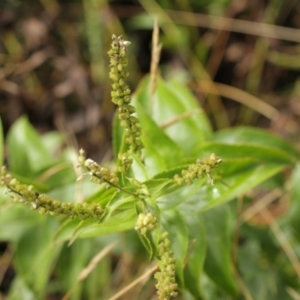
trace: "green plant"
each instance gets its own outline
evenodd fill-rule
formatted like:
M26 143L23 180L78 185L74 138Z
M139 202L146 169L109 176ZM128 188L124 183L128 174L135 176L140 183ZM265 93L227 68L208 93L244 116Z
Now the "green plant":
M148 76L143 80L132 99L126 81L126 49L129 44L120 37L113 37L112 48L109 52L112 84L112 100L119 107L113 126L114 172L107 166L101 166L90 159L86 159L84 151L80 149L78 161L84 171L80 176L74 169L74 162L63 152L58 159L53 158L53 153L61 144L61 137L56 133L39 137L25 118L21 118L10 131L7 141L9 151L8 162L10 172L2 168L1 181L10 197L17 202L30 203L32 210L38 210L41 214L60 215L60 217L42 216L15 206L11 206L7 197L2 197L1 226L6 229L0 234L1 239L13 242L16 252L14 260L18 275L11 292L11 299L19 299L21 289L32 298L42 298L46 292L47 283L56 262L62 291L68 291L78 279L79 270L85 266L89 257L95 254L93 247L107 244L107 240L98 240L99 236L135 229L151 258L157 258L159 270L155 275L159 299L168 299L180 293L185 299L226 299L226 294L239 300L246 292L238 278L241 273L251 293L256 289L256 283L248 273L251 268L243 257L232 258L233 216L236 211L236 202L228 202L253 189L285 189L284 170L295 166L300 156L299 152L291 145L281 139L261 130L240 127L213 133L208 120L194 98L185 87L176 82L166 82L158 78L154 94L150 92L151 81ZM298 289L300 285L294 279L294 272L287 267L274 281L281 281L280 293L267 289L268 296L289 297L287 288ZM246 228L244 235L251 246L241 247L240 253L260 255L258 241L250 238L256 228ZM64 240L74 244L74 259L66 263L63 259L68 251L64 245ZM73 199L76 190L75 179L80 178L84 202ZM269 242L270 253L279 247L267 234L261 233L262 242ZM83 287L78 285L72 293L74 299L80 299ZM86 292L90 299L95 299L95 289ZM284 262L284 266L288 266L285 255L275 257ZM85 179L86 175L99 186L93 185ZM254 299L263 299L265 290ZM94 238L90 242L82 241L83 238ZM70 154L74 158L74 150L66 149ZM295 216L289 216L289 222L295 220ZM21 215L24 223L17 223ZM295 168L295 176L300 172ZM298 190L294 182L294 192Z

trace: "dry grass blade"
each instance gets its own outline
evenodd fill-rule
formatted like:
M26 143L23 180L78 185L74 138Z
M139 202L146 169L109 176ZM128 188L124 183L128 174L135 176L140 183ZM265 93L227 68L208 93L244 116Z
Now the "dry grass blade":
M263 23L232 18L195 13L187 11L169 10L163 10L158 7L157 3L150 1L147 4L145 0L139 2L145 7L144 5L149 4L154 12L155 9L159 14L163 15L162 21L165 23L172 23L196 27L195 26L218 30L235 32L240 33L259 36L269 38L279 39L289 41L300 42L300 29L291 28L275 25ZM130 6L126 5L126 17L132 17L142 12L139 6L132 5ZM120 16L124 16L124 5L114 5L115 8Z
M89 264L86 268L82 270L78 278L78 281L81 281L85 279L93 270L98 264L102 258L106 256L117 244L117 242L113 242L107 246L93 258Z
M172 119L167 121L160 126L162 129L166 129L168 127L181 121L194 115L199 113L203 113L200 109L196 109L192 111L189 111L176 117Z
M282 196L282 192L280 189L276 189L271 192L267 194L263 197L257 202L252 205L247 209L239 216L238 223L240 225L245 222L246 222L252 218L254 216L259 213L260 213L261 210L265 208L271 203L279 197Z
M300 300L300 294L295 290L290 287L287 287L286 290L289 295L290 295L292 299L296 300Z
M130 284L115 294L115 295L108 299L109 300L116 300L135 286L146 279L154 272L157 270L157 266L154 266L135 280Z
M14 254L12 248L8 246L3 254L1 255L0 260L0 285L1 285L4 278L6 272L10 265L12 261L13 256Z
M217 94L224 97L228 98L245 105L269 119L272 120L276 120L280 115L279 111L270 105L264 102L258 98L246 92L234 87L219 83L208 81L202 80L198 82L201 90L205 93Z
M38 180L42 183L48 180L48 179L56 174L61 171L70 167L69 163L65 162L62 162L48 169L39 176Z
M46 11L51 18L55 18L58 14L60 12L61 8L57 1L58 0L40 0L41 4L44 6Z
M175 23L168 14L168 11L164 10L156 1L150 1L140 0L140 2L143 7L149 14L157 16L161 27L165 34L175 40L180 38L181 33ZM208 94L208 104L210 107L211 112L213 112L213 117L216 123L218 128L230 127L230 122L224 106L222 102L217 93L213 94ZM188 58L184 52L180 53L180 50L179 52L180 57L195 78L208 80L212 80L211 79L205 68L199 60L197 56L191 51Z
M245 299L246 300L254 300L249 291L247 287L243 281L240 275L237 271L238 270L235 270L235 274L238 284Z
M77 283L84 280L95 268L102 259L116 246L117 242L116 241L108 245L103 249L95 256L93 258L90 262L87 267L82 270L77 279L77 281L75 285L71 288L63 298L62 300L65 300L69 299L72 294L72 293L75 288Z
M300 29L288 28L280 26L263 23L256 22L223 17L207 15L203 14L171 10L166 10L166 13L171 17L172 21L178 24L203 27L212 29L223 30L259 36L296 42L300 42Z
M290 261L298 277L300 278L300 263L298 258L296 254L284 233L281 229L276 221L271 214L268 209L263 209L259 212L265 220L269 223L270 228L277 239L283 250Z
M150 70L150 95L153 96L154 92L155 92L157 79L158 71L158 67L162 46L159 42L159 28L157 23L157 19L155 18L154 26L153 30L152 39L152 54ZM154 103L153 102L153 98L152 96L151 107L152 107Z
M20 94L20 90L19 85L11 81L3 80L0 79L0 90L4 91L11 94L15 96L17 96Z
M61 117L56 119L56 125L62 135L67 146L71 149L76 149L76 150L78 154L78 149L79 149L77 140L71 126L65 125L68 123L64 121L63 117ZM70 155L70 160L72 161L73 167L75 173L77 178L78 178L83 175L82 174L81 170L78 166L78 158L76 154L71 152ZM84 201L84 199L82 191L82 181L77 181L76 185L76 189L75 198L77 203L80 203Z
M30 56L27 60L21 63L18 67L15 73L18 75L28 72L29 72L43 64L53 53L51 52L53 52L51 48L45 50L39 51Z

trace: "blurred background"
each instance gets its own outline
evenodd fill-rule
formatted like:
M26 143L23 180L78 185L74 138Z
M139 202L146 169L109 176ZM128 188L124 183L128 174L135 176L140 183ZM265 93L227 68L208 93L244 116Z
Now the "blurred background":
M133 92L142 77L149 72L151 60L151 44L154 19L158 20L162 49L160 63L160 73L165 79L175 78L186 84L193 92L206 112L216 130L228 127L244 125L266 128L299 146L300 104L300 0L193 0L164 0L116 1L94 0L0 0L0 113L5 135L13 123L22 115L26 115L33 126L41 133L57 130L74 137L73 141L86 150L88 156L98 161L111 158L111 124L115 108L110 101L110 82L108 76L108 55L112 34L122 35L131 42L129 49L129 83ZM7 291L13 275L13 270L1 282L1 291ZM6 249L6 244L1 244L1 249Z
M0 5L0 111L5 133L18 116L27 115L31 123L41 132L56 129L70 131L75 134L80 145L85 148L90 156L100 159L110 150L110 125L114 109L110 101L110 83L108 77L108 56L112 34L123 34L130 42L130 85L133 91L144 74L149 72L151 57L151 41L154 16L158 19L162 49L160 64L161 75L165 78L175 77L188 85L198 98L210 117L216 129L239 125L250 125L268 128L295 142L299 139L300 91L299 79L300 57L300 2L296 0L272 0L268 1L254 0L184 0L172 1L168 0L154 1L55 0L1 0ZM210 81L220 83L211 88Z

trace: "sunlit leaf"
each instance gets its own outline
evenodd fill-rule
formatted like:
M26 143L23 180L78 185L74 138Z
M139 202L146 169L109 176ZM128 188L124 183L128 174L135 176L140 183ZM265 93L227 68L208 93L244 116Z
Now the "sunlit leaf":
M27 300L36 300L37 298L37 296L35 292L30 289L24 280L22 276L18 276L18 274L15 279L14 279L10 288L9 293L7 298L10 300L20 300L18 299Z
M190 92L183 86L177 82L172 82L166 83L160 78L158 79L156 89L154 94L150 96L150 80L147 76L141 83L136 97L138 102L142 104L144 108L153 119L176 144L183 150L185 154L190 154L193 149L198 146L211 135L211 129L207 119L199 105Z
M160 197L157 198L157 202L161 210L166 210L174 208L182 203L187 201L200 191L201 187L205 184L205 179L200 179L202 180L197 180L191 185L186 185L180 186L176 185L172 185L169 191L171 192L167 193L168 189L165 190L165 193L162 193Z
M253 170L246 170L231 177L221 181L215 180L214 186L207 184L203 186L203 187L187 198L182 203L183 206L188 206L191 211L195 210L199 211L203 210L207 210L233 199L249 190L274 175L283 170L283 166L273 165L254 165ZM166 200L164 200L163 206L166 207ZM172 196L175 198L175 195Z
M241 143L237 144L229 144L217 142L211 142L203 144L203 145L194 151L196 155L201 157L211 155L209 154L214 153L222 158L226 159L249 158L260 160L264 163L270 163L286 164L286 165L295 163L295 158L290 155L286 152L279 148L271 147L267 145L265 146L250 144L245 144Z
M1 207L0 212L0 240L3 241L17 242L24 234L32 228L39 222L41 221L42 216L30 210L28 206L23 204L18 204L12 203L11 199L6 196L6 200L2 195L4 189L0 188L0 203Z
M155 199L162 195L163 195L179 188L177 184L175 184L172 180L166 179L152 179L145 182L144 182L147 187L152 198Z
M125 211L124 211L112 216L107 220L102 223L93 225L83 231L79 235L80 238L89 238L101 235L124 231L129 230L134 228L136 222L136 218L137 218L135 209L129 209Z
M39 135L38 134L25 117L21 117L16 123L14 123L9 132L7 140L8 144L9 154L8 161L10 170L20 175L30 177L39 170L43 170L54 162L50 154L44 145Z
M54 240L60 241L75 240L78 238L91 238L103 235L129 230L134 228L137 219L136 212L134 208L128 209L111 216L102 222L96 222L93 220L80 221L78 220L66 220L57 233Z
M291 144L279 137L264 130L251 127L235 127L237 128L232 128L224 130L218 132L213 136L212 140L216 142L220 142L228 144L242 144L246 146L249 145L259 145L265 147L269 147L276 148L286 153L295 159L300 159L300 152Z
M134 175L133 177L141 182L143 182L149 179L148 171L145 166L142 162L136 155L132 154L131 153L131 157L133 160L132 167L133 175Z
M62 134L60 132L56 131L53 131L45 133L41 136L41 140L44 145L48 151L50 154L51 152L52 157L56 157L57 155L57 153L63 145L64 143L64 138Z
M147 155L145 161L147 168L147 160L152 157L155 158L158 154L167 167L174 167L179 162L183 160L183 153L176 143L169 138L163 131L151 118L145 111L138 101L136 103L137 110L143 132L142 139L145 143L146 153ZM157 169L161 170L161 167L155 166ZM156 161L158 165L161 161ZM148 145L152 145L151 149ZM153 154L155 148L156 153ZM169 150L172 149L172 151Z

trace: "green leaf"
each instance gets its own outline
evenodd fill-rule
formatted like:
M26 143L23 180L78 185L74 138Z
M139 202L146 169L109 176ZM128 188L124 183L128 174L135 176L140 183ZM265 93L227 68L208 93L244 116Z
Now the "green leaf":
M55 229L57 226L57 221L55 218L49 217L48 218L44 216L41 221L24 233L15 246L16 249L14 255L14 265L17 272L31 290L37 295L37 299L41 298L44 295L46 286L52 271L53 264L60 250L61 246L58 244L53 245L53 236Z
M0 240L3 241L17 242L22 236L39 222L40 222L43 217L35 212L31 211L27 205L21 204L14 204L8 196L4 196L4 188L0 188L0 203L1 207L0 212Z
M243 282L246 286L253 299L263 300L268 299L276 300L287 299L292 300L291 294L289 295L289 289L292 288L298 292L300 287L298 277L292 267L290 262L277 239L271 231L269 226L251 226L245 223L240 229L240 240L244 241L239 245L239 249L237 255L238 270L243 279ZM299 247L293 240L292 248L296 252ZM284 228L285 234L288 233Z
M177 184L171 185L169 191L168 189L164 189L165 194L164 192L160 197L157 198L157 202L161 210L166 210L174 208L181 204L181 203L185 202L195 195L200 189L204 184L206 180L204 179L200 179L202 180L195 180L193 184L192 185L188 185L178 186Z
M8 156L9 167L12 171L20 175L28 177L32 177L35 173L48 167L54 162L50 154L44 145L39 135L38 134L25 117L22 117L12 126L8 134L8 150L10 155Z
M153 256L154 258L156 252L156 248L155 248L157 244L156 241L155 236L148 232L145 234L140 234L138 231L137 233L138 235L142 244L147 251L149 255L149 259L153 259Z
M62 134L60 132L56 131L52 131L50 132L45 133L41 136L41 140L44 146L52 156L53 157L57 156L57 152L61 149L64 144L64 138Z
M77 178L76 174L74 170L74 165L70 163L65 161L60 161L62 162L58 162L51 167L46 169L46 170L39 174L38 180L44 184L46 184L49 188L54 189L70 184L75 182Z
M134 208L135 197L131 196L124 197L124 193L120 193L114 189L99 189L101 190L94 194L89 198L87 200L88 203L93 203L95 202L99 204L104 208L106 208L101 218L101 222L90 219L83 221L77 219L71 220L67 220L63 223L59 229L56 234L56 239L64 241L70 239L74 240L79 237L82 232L91 228L100 235L122 231L133 228L134 226L130 219L132 217L131 213ZM122 218L124 218L124 222L122 225ZM135 218L136 220L136 213Z
M78 221L80 220L66 220L59 230L56 234L55 241L61 241L74 240L78 238L91 238L112 233L120 232L135 228L134 227L137 219L136 212L134 208L121 211L111 216L102 222L97 224L94 220Z
M247 191L271 177L277 174L294 162L292 158L280 149L258 146L260 145L232 145L217 143L207 143L198 149L198 157L203 157L215 153L223 158L223 162L217 168L213 170L213 176L215 179L215 183L214 187L207 185L200 190L204 183L208 184L208 178L194 181L193 185L180 187L170 184L162 191L163 193L157 195L157 200L161 209L169 209L175 207L181 203L191 201L192 205L196 205L197 209L204 210L230 200ZM155 178L172 178L176 173L180 173L181 169L187 166L182 166L156 174Z
M24 281L23 278L17 275L15 279L14 279L9 291L9 296L8 294L7 300L21 300L19 299L26 300L37 300L37 296L27 285Z
M65 293L72 289L72 293L71 300L78 300L82 299L82 282L78 282L78 278L81 271L85 268L88 263L90 258L90 254L93 246L95 246L95 241L91 240L78 240L73 243L71 247L64 245L57 263L56 272L59 282L63 289Z
M85 199L85 201L90 200L87 202L92 202L90 198L97 200L96 202L100 204L104 207L104 204L106 204L107 198L105 197L110 197L116 192L115 189L110 189L108 193L104 185L100 186L89 181L90 179L86 178L76 183L75 180L71 183L67 185L61 186L58 185L57 188L51 190L48 194L51 197L65 203L68 202L74 203L79 202Z
M144 152L145 156L144 163L145 161L145 166L150 177L152 177L159 173L160 173L167 169L166 164L163 158L159 152L156 146L152 142L145 134L143 137Z
M167 188L165 189L165 193L157 198L157 202L161 210L166 210L171 209L179 205L180 209L182 208L187 209L191 212L206 210L233 199L282 171L287 165L275 164L263 164L255 160L248 158L243 159L235 159L224 161L213 171L214 185L210 185L210 178L196 179L192 185L184 185L177 188L171 185L170 186L170 194Z
M99 224L94 224L85 229L82 233L79 234L79 238L89 238L101 235L113 233L120 232L132 229L134 228L136 222L136 218L137 218L135 209L127 209L127 210L120 212L119 213L112 216L110 218Z
M144 183L147 187L152 198L155 199L165 194L167 194L175 190L180 188L174 181L169 179L165 179L161 178L162 179L152 179L144 182Z
M128 194L116 192L109 202L106 207L106 212L105 216L106 218L115 213L118 211L129 208L133 208L135 204L137 198L132 195L128 196Z
M169 237L171 242L172 248L176 262L176 274L179 281L179 285L183 287L184 285L184 277L183 273L185 260L187 254L188 246L188 233L186 224L180 213L175 209L163 213L161 217L162 217L162 223L165 230L169 233Z
M232 248L231 250L232 240L232 217L227 206L220 206L203 213L203 214L207 239L207 250L204 267L207 274L214 282L227 292L233 296L237 295L238 291L232 265L231 256Z
M155 179L174 179L174 175L179 174L181 174L181 172L183 169L187 169L189 165L195 163L195 159L188 159L188 161L186 160L180 165L175 167L175 168L166 169L162 172L155 175L154 178Z
M257 153L254 158L250 158L250 153L247 158L227 159L223 159L223 162L216 168L212 170L212 175L214 179L214 185L210 185L210 178L196 179L192 185L185 185L179 186L172 181L174 180L164 181L163 177L171 177L180 172L181 168L170 170L156 175L157 179L153 179L145 183L149 185L149 189L156 193L155 199L157 198L158 205L163 210L174 208L182 203L181 208L188 209L187 213L195 211L200 211L208 209L225 202L231 200L279 173L290 164L286 163L262 162L260 159L264 158L265 153L260 153L258 148ZM282 152L275 151L275 154L282 158ZM212 146L209 152L207 151L207 155L215 150ZM246 147L247 152L251 150ZM245 147L237 147L240 149ZM235 156L233 155L225 155L228 156ZM269 160L273 157L268 157Z
M206 252L207 239L205 229L205 225L203 221L203 217L198 214L187 214L183 211L180 212L184 220L187 225L189 241L190 241L189 247L187 255L187 263L186 267L184 271L185 283L186 287L195 298L195 299L199 299L203 298L202 288L201 286L200 279L202 275Z
M295 159L300 159L300 152L291 144L277 136L274 135L269 132L260 129L249 127L237 127L223 130L218 132L213 136L212 140L216 142L220 142L228 144L258 145L265 147L265 146L275 148L287 153L290 156Z
M126 25L130 28L134 30L142 30L140 29L152 30L153 28L153 18L150 14L141 12L138 15L130 17L126 22Z
M183 85L179 82L174 80L170 82L166 82L167 88L168 86L169 91L173 92L178 100L184 108L185 111L188 112L194 111L196 113L190 117L193 122L193 127L189 128L194 131L192 133L196 139L201 139L201 141L205 140L212 136L212 130L210 122L202 108L199 105L199 101L194 96L189 89L187 89L185 85ZM200 134L200 137L197 136Z
M142 137L144 144L146 152L145 163L150 176L155 172L156 173L163 171L161 165L161 160L163 161L166 167L175 167L179 162L183 160L183 153L176 143L169 138L163 131L151 118L145 111L138 101L136 103L136 107L138 115L141 125L143 134ZM150 171L148 167L149 159L151 159L155 162L150 165Z
M95 224L95 220L89 219L82 221L77 218L73 218L75 219L66 219L61 223L59 228L58 229L55 234L54 241L56 242L60 242L69 241L73 239L73 243L77 237L78 239L78 234L75 236L76 231L79 229L86 227L86 228L91 225Z
M107 295L111 294L111 288L107 288L110 284L113 276L114 268L111 267L112 258L114 254L112 251L112 253L104 257L99 261L94 269L85 280L84 285L84 293L83 297L86 299L107 299L110 297ZM104 247L115 242L117 239L124 238L124 234L120 235L115 233L115 235L111 235L104 238L92 239L92 257L99 257L99 253L101 253ZM123 247L122 243L120 243L119 247ZM126 239L126 244L128 242Z
M300 164L297 164L294 169L291 176L291 181L290 202L290 206L286 216L284 218L286 223L292 227L293 228L293 232L298 241L300 240L300 222L299 218L300 210L300 200L299 202L300 196Z
M131 153L130 155L133 160L132 167L133 174L135 179L141 182L143 182L150 178L149 177L148 172L145 166L139 158L135 155Z
M164 129L165 133L181 148L186 155L190 154L193 149L198 146L211 135L212 132L208 121L203 111L198 104L196 99L192 95L184 86L175 81L166 83L160 78L158 78L155 92L153 96L150 95L150 78L146 77L139 87L139 92L137 95L137 99L143 106L147 112L160 127Z
M92 191L93 192L89 195L86 195L85 198L85 202L90 203L96 203L100 204L103 208L105 208L112 198L115 197L115 194L118 193L114 188L107 189L105 185L101 185L97 187L94 183L91 184L94 186L94 190L92 186L90 186L90 191ZM87 188L90 185L86 185Z
M203 157L204 156L209 156L212 152L219 156L223 159L251 158L259 160L264 163L275 163L283 165L289 165L295 163L295 158L290 156L289 154L279 148L250 144L229 144L217 142L209 142L202 145L202 146L195 150L195 156Z

